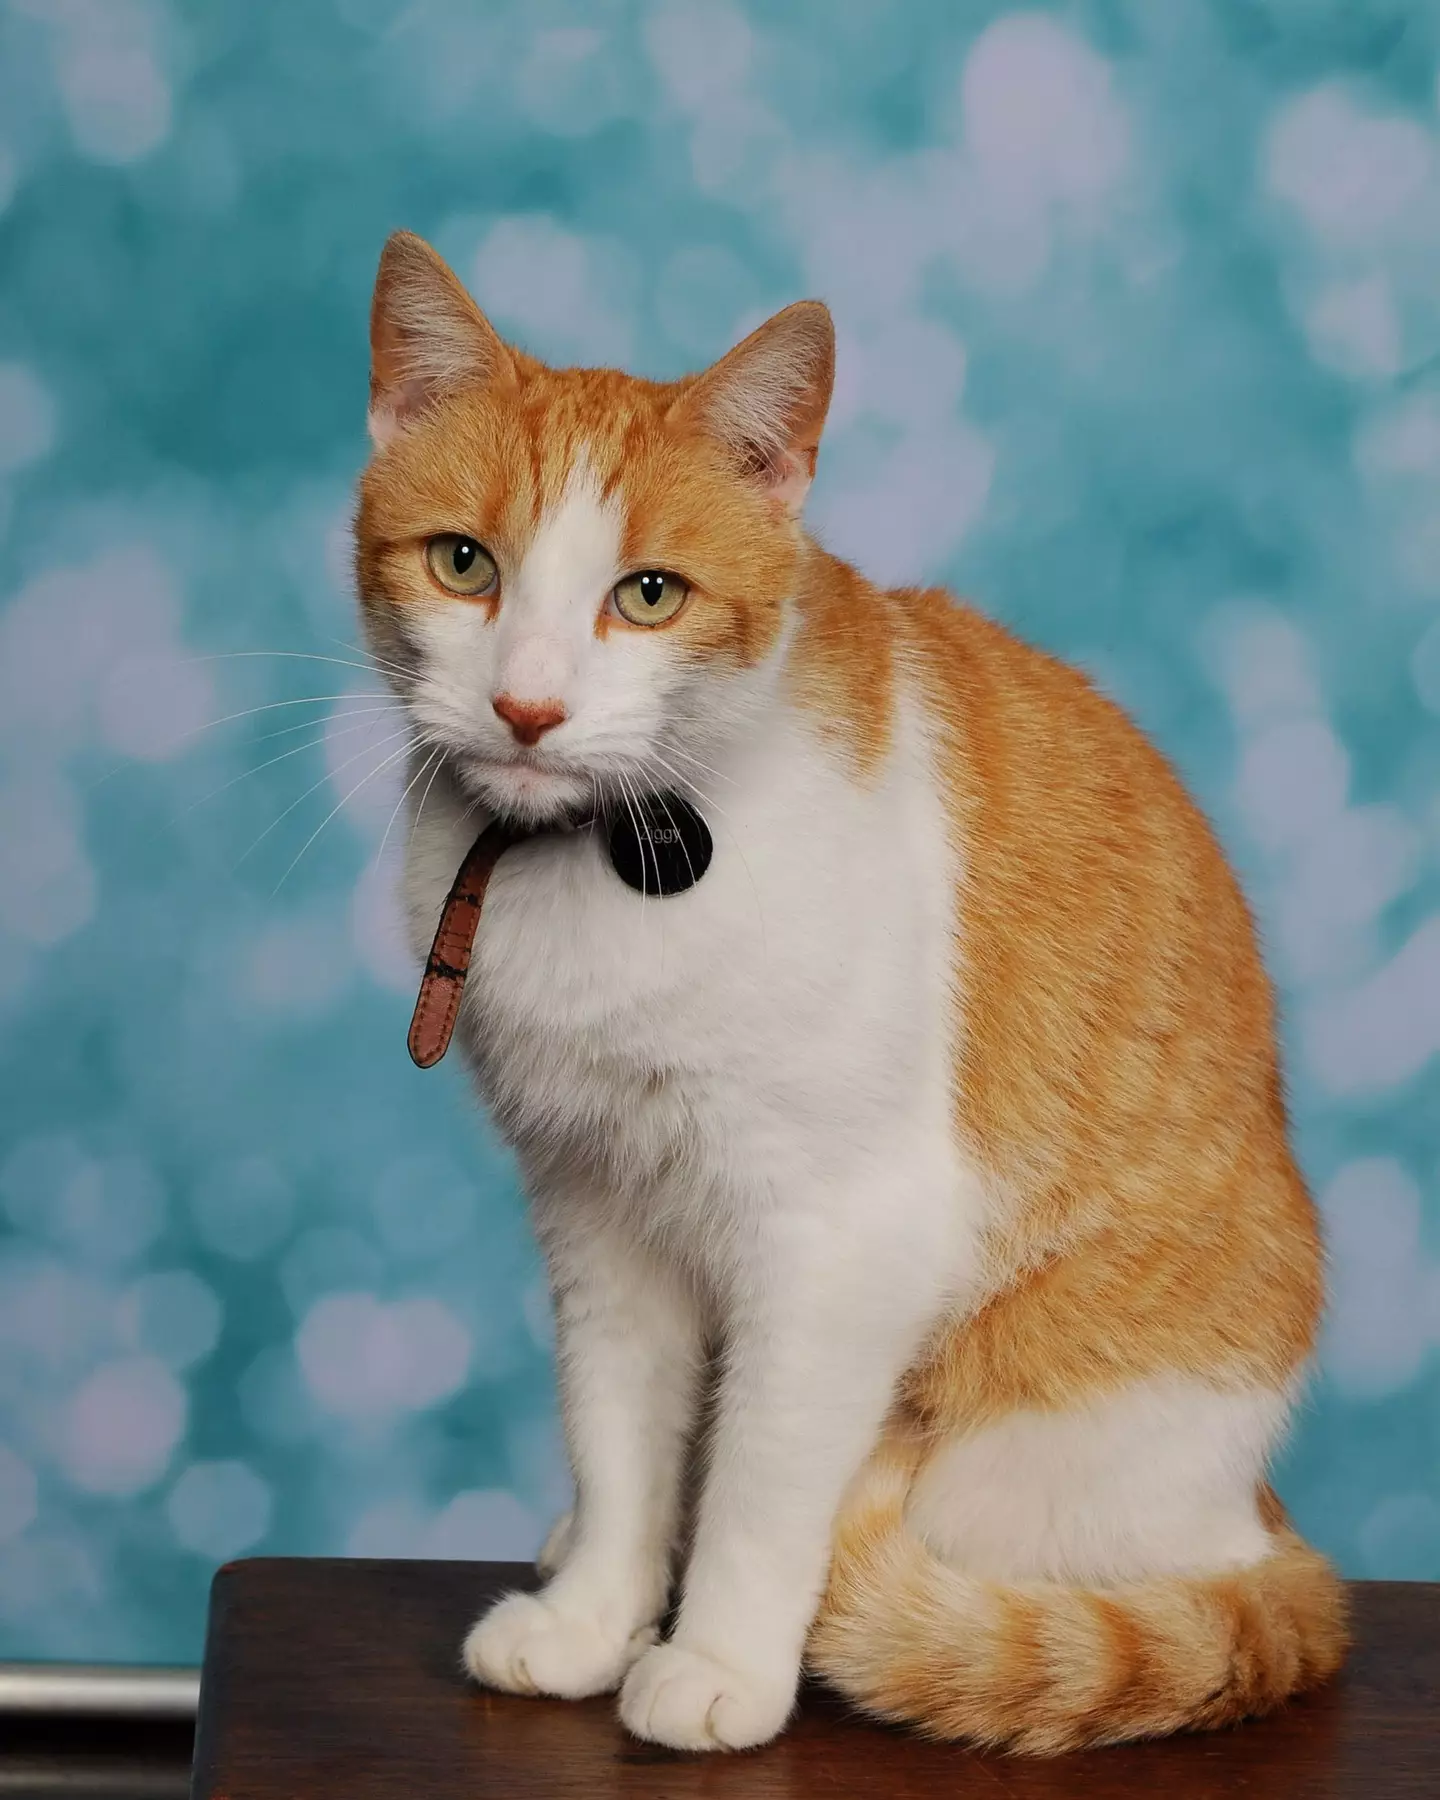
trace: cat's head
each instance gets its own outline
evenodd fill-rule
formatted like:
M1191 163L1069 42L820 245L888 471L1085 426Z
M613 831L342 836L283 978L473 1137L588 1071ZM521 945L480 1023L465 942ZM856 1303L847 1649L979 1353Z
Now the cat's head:
M706 790L710 756L754 706L783 638L803 540L797 519L813 470L833 377L833 331L824 305L805 301L780 312L705 373L663 385L609 370L553 369L503 342L443 261L417 237L397 233L383 252L373 303L370 429L375 451L362 480L357 525L357 576L369 642L427 746L442 749L454 779L487 809L535 824L633 789Z

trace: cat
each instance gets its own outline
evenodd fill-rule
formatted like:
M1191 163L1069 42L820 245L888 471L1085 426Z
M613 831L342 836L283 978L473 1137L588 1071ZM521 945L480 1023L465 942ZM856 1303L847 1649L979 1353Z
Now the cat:
M1314 1340L1324 1272L1314 1210L1288 1145L1271 994L1244 901L1215 839L1162 756L1084 677L937 590L882 591L810 539L799 522L833 385L833 326L822 303L790 305L701 375L661 384L611 370L550 368L502 339L424 241L398 233L383 251L372 309L371 458L359 485L356 572L367 641L414 723L422 785L404 883L416 947L423 955L455 872L485 819L554 828L507 851L492 879L457 1032L483 1097L518 1158L553 1291L563 1421L577 1499L542 1555L543 1589L504 1598L473 1627L463 1658L481 1684L572 1697L618 1690L620 1719L638 1737L689 1750L753 1747L783 1729L805 1666L865 1711L928 1733L1041 1754L1260 1714L1337 1669L1347 1641L1342 1584L1289 1524L1266 1478ZM712 867L684 895L646 897L618 880L595 829L565 827L665 791L691 799L714 833ZM669 1640L658 1632L680 1578Z

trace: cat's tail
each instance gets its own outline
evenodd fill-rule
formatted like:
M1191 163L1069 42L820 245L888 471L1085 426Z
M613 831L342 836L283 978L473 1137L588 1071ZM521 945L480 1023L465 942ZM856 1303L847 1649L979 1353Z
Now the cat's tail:
M1325 1679L1339 1667L1348 1641L1344 1587L1328 1563L1293 1532L1273 1496L1265 1495L1274 1552L1255 1565L1213 1576L1161 1578L1099 1589L1039 1581L1011 1586L973 1578L939 1560L904 1524L905 1500L919 1457L898 1442L881 1448L856 1481L838 1522L829 1585L807 1649L807 1665L862 1709L928 1734L1039 1754L1222 1725L1274 1709L1288 1696Z

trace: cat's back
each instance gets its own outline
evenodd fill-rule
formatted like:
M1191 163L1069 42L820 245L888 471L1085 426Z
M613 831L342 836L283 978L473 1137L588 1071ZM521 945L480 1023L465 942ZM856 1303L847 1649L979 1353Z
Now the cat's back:
M1205 865L1238 900L1238 892L1209 827L1161 751L1079 669L1023 640L997 621L940 588L879 589L838 558L813 547L799 593L792 691L864 779L874 776L891 748L896 722L907 702L917 698L928 718L937 756L937 776L967 827L1000 834L1010 825L1032 839L1043 832L1062 855L1072 842L1087 842L1091 859L1122 863L1164 842L1170 853Z
M1227 884L1234 886L1212 832L1167 759L1120 707L1099 691L1082 670L1023 640L1005 626L941 589L891 590L884 597L896 623L901 659L939 724L950 757L945 774L973 804L987 797L998 826L1002 799L1026 810L1025 824L1059 834L1060 842L1095 830L1097 808L1132 825L1143 817L1151 829L1142 834L1105 832L1098 841L1099 851L1124 857L1167 838L1171 851L1215 863Z
M976 609L934 589L896 591L885 596L897 622L900 664L934 724L938 773L954 829L964 848L965 910L974 933L990 928L1006 936L1064 931L1052 948L1071 969L1108 946L1145 947L1158 958L1157 979L1173 981L1203 964L1208 980L1245 988L1259 1025L1269 1028L1270 1000L1246 903L1214 832L1167 758L1126 714L1078 669L1027 643Z

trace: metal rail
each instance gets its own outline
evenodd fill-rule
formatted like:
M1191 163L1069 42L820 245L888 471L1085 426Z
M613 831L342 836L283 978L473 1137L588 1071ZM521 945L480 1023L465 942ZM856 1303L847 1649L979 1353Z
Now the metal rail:
M193 1719L197 1713L200 1677L198 1668L180 1667L60 1664L0 1662L0 1716L14 1714L150 1719Z

